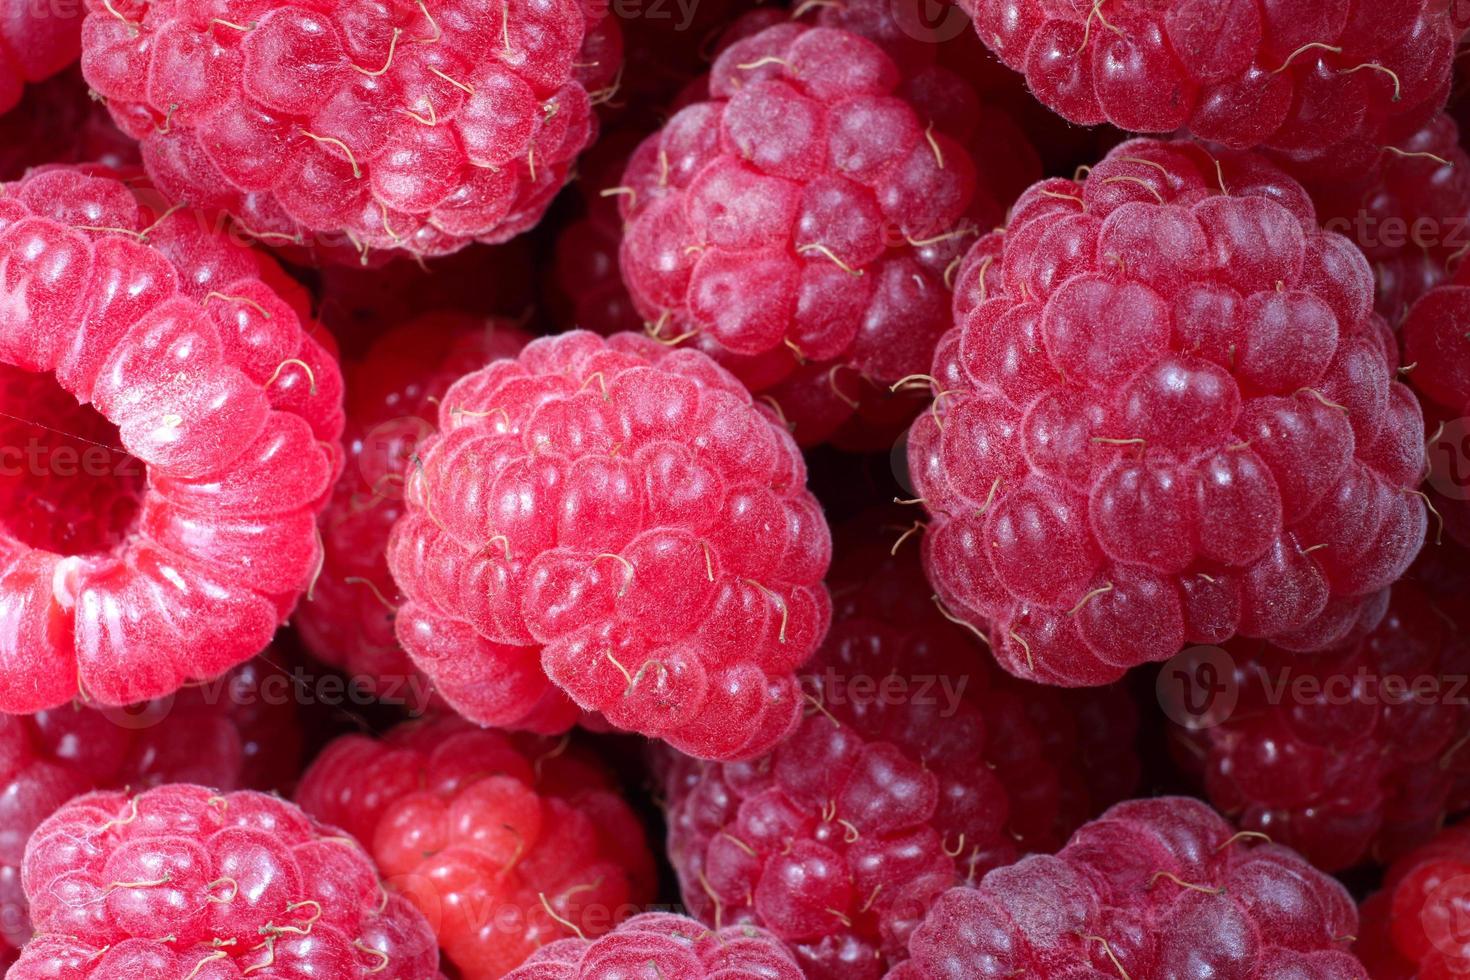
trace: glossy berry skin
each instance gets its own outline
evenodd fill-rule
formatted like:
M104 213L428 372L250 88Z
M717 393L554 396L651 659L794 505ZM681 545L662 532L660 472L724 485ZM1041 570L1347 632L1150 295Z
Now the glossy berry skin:
M1470 938L1464 931L1463 912L1470 897L1470 828L1462 824L1442 830L1434 839L1400 858L1387 870L1382 889L1368 898L1361 907L1362 927L1355 950L1375 980L1448 980L1470 972Z
M512 321L446 312L423 314L382 334L359 360L344 366L348 394L345 444L348 462L320 519L325 559L309 600L302 603L293 619L305 644L317 658L360 679L384 696L409 699L411 707L422 708L422 690L410 691L404 685L419 676L393 634L398 596L384 555L392 526L403 511L402 475L420 439L433 431L434 407L454 381L500 357L514 357L531 337Z
M1449 90L1455 35L1446 6L1433 0L1395 0L1371 5L1338 0L1312 4L1266 0L1185 0L1054 3L1043 0L964 0L980 37L1003 62L1023 73L1037 99L1074 123L1090 125L1106 121L1131 132L1166 133L1185 128L1200 138L1238 149L1265 147L1302 165L1339 177L1367 173L1386 147L1408 138L1442 108Z
M615 24L601 8L571 0L491 6L479 3L307 4L246 0L218 9L179 0L88 0L82 68L123 129L140 140L149 174L170 196L230 213L244 229L274 244L297 244L336 259L369 262L374 252L444 255L474 241L501 242L532 227L565 181L575 157L596 135L590 90L611 82L622 58Z
M1235 665L1237 702L1228 720L1196 732L1175 731L1185 745L1179 757L1200 774L1209 799L1243 829L1260 831L1303 854L1317 867L1334 872L1368 861L1383 864L1430 838L1448 815L1470 803L1470 757L1462 753L1470 728L1458 691L1470 667L1470 639L1455 604L1442 604L1416 584L1417 569L1394 587L1387 614L1372 631L1310 658L1257 643L1235 642L1227 646ZM1465 560L1456 548L1453 560Z
M96 789L143 788L187 780L224 790L285 788L298 776L302 737L288 676L259 657L216 680L160 700L109 712L71 705L26 717L0 715L0 870L0 966L7 965L32 932L19 877L24 846L32 830L73 796Z
M684 107L631 156L618 202L627 223L621 249L621 271L639 313L657 338L686 340L715 355L754 391L764 392L805 364L846 367L888 384L926 366L935 341L945 328L949 292L944 273L972 231L971 216L993 222L1002 209L976 186L975 165L941 118L931 120L899 93L904 78L891 58L866 38L835 28L782 23L731 43L716 59L708 82L709 100Z
M946 620L924 584L914 548L890 558L881 514L872 514L843 529L831 579L836 608L828 639L801 677L809 708L798 730L772 753L753 762L709 765L670 753L664 761L671 857L689 910L711 926L743 921L768 929L788 942L808 977L818 980L870 980L903 957L909 932L935 894L1032 851L1057 849L1082 822L1135 791L1139 774L1134 706L1123 690L1060 691L1016 681L987 662L973 635Z
M1056 856L1032 856L988 874L978 888L955 888L938 899L909 941L911 957L889 980L932 980L1024 976L1055 980L1101 980L1113 977L1231 976L1249 980L1307 976L1321 980L1367 980L1368 974L1347 949L1357 931L1357 911L1346 889L1289 849L1239 832L1202 802L1181 796L1122 802L1079 830Z
M77 797L38 827L27 846L22 878L38 931L8 975L11 980L117 980L146 977L150 980L331 977L343 980L435 980L439 953L424 918L404 898L386 893L365 851L338 829L318 823L286 800L252 791L225 793L193 784L172 783L137 794L107 791Z
M190 681L212 678L261 651L307 586L320 559L314 522L341 460L342 382L334 361L271 285L285 276L273 262L208 231L208 215L176 211L160 218L155 194L77 170L57 168L0 187L0 253L6 314L0 328L0 444L11 447L0 483L0 712L24 713L61 705L81 695L101 705L122 705L171 693Z
M908 469L932 519L924 539L926 572L950 612L986 631L1002 666L1019 676L1067 686L1107 683L1139 663L1167 659L1188 643L1220 643L1237 634L1304 651L1324 649L1346 635L1409 565L1424 539L1422 415L1413 393L1393 379L1398 355L1386 325L1371 310L1373 280L1362 254L1345 238L1320 231L1302 186L1254 155L1211 157L1193 144L1134 140L1114 149L1083 181L1045 180L1022 196L1005 231L977 242L957 275L954 330L940 342L932 374L939 397L909 432Z
M625 977L659 976L684 980L803 980L803 974L774 935L750 926L736 926L714 931L685 916L666 913L648 913L631 918L610 933L596 940L569 939L549 944L532 955L523 965L506 975L506 980L620 980Z
M540 946L580 933L596 937L654 898L654 867L637 817L618 794L611 775L594 756L562 741L481 730L460 719L449 717L393 729L382 741L351 734L331 743L304 776L296 798L316 818L338 823L368 846L389 886L422 910L447 957L465 980L493 980L506 974Z
M516 360L500 360L457 381L439 403L439 432L425 440L406 472L406 509L388 542L389 565L404 600L395 623L400 642L453 708L479 724L565 731L582 711L599 712L615 727L661 738L694 755L725 759L760 755L795 727L802 709L793 676L826 632L830 605L821 583L831 554L823 512L805 486L805 464L790 437L733 377L697 351L673 350L640 335L574 332L531 342Z
M77 60L80 50L82 11L79 4L36 3L31 0L0 0L0 113L6 113L22 101L27 83L37 83L59 73Z

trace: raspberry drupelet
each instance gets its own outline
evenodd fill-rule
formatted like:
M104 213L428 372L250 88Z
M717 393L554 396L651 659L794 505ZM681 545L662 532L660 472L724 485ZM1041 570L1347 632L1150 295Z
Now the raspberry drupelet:
M315 248L322 257L369 262L374 252L444 255L473 241L500 242L533 227L564 182L577 155L595 136L593 105L598 89L610 85L621 63L620 36L604 5L567 0L494 4L467 2L318 3L302 6L267 0L201 5L180 0L87 0L82 68L123 129L139 140L150 175L171 197L230 213L245 230L270 242Z
M1066 847L1054 856L1032 856L988 874L978 888L954 888L936 901L909 941L910 959L889 975L889 980L940 980L1023 976L1047 980L1102 980L1119 977L1234 977L1246 980L1309 977L1319 980L1367 980L1368 974L1348 949L1357 931L1357 911L1346 889L1291 850L1236 829L1202 802L1180 796L1120 803L1076 833Z
M654 898L655 870L638 818L617 792L612 776L596 757L567 741L481 730L455 717L397 727L382 740L348 735L329 745L303 778L296 799L316 818L340 825L367 846L390 887L423 911L445 954L465 980L497 980L543 945L569 936L599 936Z
M346 466L320 519L325 559L309 600L302 603L293 619L307 648L319 659L395 697L405 694L403 682L418 674L394 636L397 595L384 554L393 524L403 511L403 473L420 439L432 432L435 407L452 382L500 357L514 357L531 337L512 321L447 312L423 314L390 330L375 341L361 359L343 366L347 390Z
M944 118L929 119L899 92L904 76L878 45L846 30L787 22L732 42L716 59L708 82L709 100L686 106L632 155L618 193L626 228L619 256L624 279L649 332L667 342L688 341L711 353L759 394L809 363L829 376L840 368L889 384L926 366L935 342L946 328L949 293L946 271L975 230L972 222L993 223L1004 209L976 179L975 164Z
M557 733L577 721L577 710L599 712L616 728L661 738L696 756L727 759L761 755L796 726L802 709L793 674L822 640L831 608L821 581L830 560L830 538L822 511L805 486L805 464L786 430L733 377L699 351L671 349L641 335L574 332L531 342L515 360L500 360L455 382L438 406L439 433L425 439L406 471L405 509L388 542L389 567L404 598L395 624L400 642L451 707L477 723Z
M1131 132L1168 133L1187 128L1194 136L1238 149L1264 147L1325 175L1340 177L1365 174L1386 149L1410 137L1444 106L1449 91L1456 36L1448 6L1436 0L1399 0L1383 3L1307 3L1266 0L959 0L972 15L979 36L1003 62L1023 73L1036 98L1074 123L1090 125L1106 121Z
M506 980L607 980L611 978L650 976L686 980L802 980L804 976L778 939L766 932L746 925L714 931L687 917L666 913L647 913L630 919L610 933L596 940L568 939L546 945L506 976Z
M222 790L286 788L298 777L302 736L287 677L260 657L207 684L181 691L177 695L118 711L102 711L70 705L27 717L0 715L0 899L0 967L7 965L32 932L20 878L24 845L34 828L75 795L96 789L144 788L171 782L195 782Z
M1463 910L1470 899L1470 826L1462 824L1442 830L1433 840L1396 860L1386 873L1381 890L1369 897L1361 906L1362 930L1354 948L1375 980L1448 980L1470 973L1470 938L1464 930Z
M252 791L227 792L176 782L133 795L123 792L98 792L76 798L43 822L27 845L22 877L37 931L8 975L9 980L114 980L127 977L166 980L329 977L339 980L436 980L439 949L422 915L404 898L386 892L362 846L335 828L318 823L286 800Z
M205 215L154 206L156 197L109 177L66 168L38 172L0 189L0 443L11 448L0 489L0 709L25 714L78 698L118 706L167 694L192 681L214 677L262 650L310 582L321 556L315 523L341 461L342 381L334 360L270 284L285 278L273 261L207 230Z
M1424 539L1422 412L1412 392L1394 379L1399 357L1390 330L1372 311L1372 277L1365 258L1346 238L1320 230L1305 190L1255 154L1212 156L1194 144L1136 140L1117 147L1082 180L1044 180L1021 197L1005 230L978 241L956 276L955 329L940 342L930 380L938 396L910 430L907 459L917 492L933 518L924 539L926 571L949 613L985 631L1002 666L1019 676L1072 687L1110 682L1134 665L1169 658L1187 643L1220 643L1238 634L1301 651L1326 649L1383 608L1380 594L1407 569Z
M1054 850L1083 822L1134 791L1139 776L1134 705L1120 688L1062 692L1014 680L989 663L974 636L942 617L922 579L914 547L891 558L888 542L874 537L882 517L871 514L839 532L833 577L834 623L825 644L801 676L809 707L800 728L771 754L752 762L709 765L670 752L661 759L668 806L669 850L689 911L713 926L744 921L768 929L788 942L812 980L874 980L904 955L909 932L935 894L1030 852Z

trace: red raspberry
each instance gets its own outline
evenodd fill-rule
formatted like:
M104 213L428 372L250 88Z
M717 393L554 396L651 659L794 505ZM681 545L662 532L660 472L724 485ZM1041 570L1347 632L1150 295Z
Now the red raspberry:
M425 440L408 471L405 509L388 544L389 567L405 598L395 625L403 647L456 711L482 724L561 732L577 719L574 706L602 713L613 726L667 740L684 751L710 758L750 757L766 751L797 724L801 706L792 673L813 652L826 630L830 604L820 583L829 563L830 541L822 511L805 486L805 465L792 440L734 378L697 351L673 351L642 336L575 332L531 342L517 360L501 360L456 382L439 405L439 433Z
M180 0L87 0L82 68L123 129L139 139L152 178L174 198L229 212L251 233L273 241L325 247L327 255L368 258L374 250L437 256L475 241L500 242L533 227L564 182L576 156L596 134L590 89L611 80L622 61L616 27L602 5L566 0L499 4L469 3L317 4L312 8L265 0L233 2L224 9Z
M1455 39L1446 5L1436 0L1407 0L1378 4L1330 0L1324 3L1266 2L1259 0L1061 0L959 0L972 14L979 37L1009 66L1024 73L1036 98L1073 122L1086 125L1107 121L1132 132L1165 133L1186 128L1197 136L1235 148L1267 147L1326 174L1360 174L1370 169L1385 147L1410 136L1443 107L1449 90Z
M1388 614L1371 633L1318 656L1305 657L1258 643L1233 643L1228 648L1234 660L1237 703L1227 719L1196 732L1180 732L1187 750L1180 755L1201 774L1211 802L1246 829L1262 831L1329 871L1346 869L1368 859L1382 863L1430 838L1448 814L1470 802L1470 753L1461 752L1470 738L1470 713L1464 712L1461 685L1470 670L1470 642L1449 608L1441 608L1409 578L1395 585Z
M765 931L746 926L711 931L692 919L669 913L649 913L631 918L611 933L597 940L569 939L544 946L504 980L602 980L613 977L652 976L686 980L803 980L803 975L777 939Z
M759 393L772 388L807 361L830 371L841 365L887 385L923 368L947 322L946 268L961 252L973 219L992 223L1003 211L986 188L976 189L975 165L944 119L927 120L899 91L904 79L894 62L869 40L839 29L783 23L734 42L716 60L708 86L712 100L684 107L632 155L619 204L628 223L621 250L621 269L639 312L660 339L693 338Z
M1119 688L1072 693L1018 682L983 661L972 636L946 620L926 589L916 559L889 557L886 546L873 539L873 516L855 523L834 564L835 619L826 643L802 676L813 707L792 737L759 761L713 766L670 754L666 775L670 853L690 912L709 923L754 922L789 942L809 978L871 980L903 955L909 931L934 895L960 880L973 879L1027 851L1058 848L1082 822L1135 790L1139 774L1134 705Z
M24 98L15 108L0 117L0 180L18 180L30 167L59 163L100 162L111 168L135 166L139 163L136 143L117 129L103 105L92 99L78 68L74 67L44 82L27 87Z
M340 461L342 383L334 359L304 329L296 313L269 285L285 276L271 261L206 230L199 216L172 211L157 215L118 180L58 168L0 187L0 292L6 312L0 358L0 445L7 446L0 487L0 711L30 712L63 704L80 695L116 706L170 693L192 680L214 677L263 649L306 587L321 558L314 523Z
M455 380L499 357L514 357L531 337L511 321L452 313L426 314L402 324L377 339L362 359L345 367L348 394L346 444L349 461L320 520L325 557L310 600L301 605L294 620L308 649L319 659L369 683L378 693L395 697L415 696L413 707L423 708L417 699L424 691L405 692L402 682L418 675L393 634L397 600L385 553L393 522L402 514L402 474L420 439L433 431L434 406Z
M32 831L72 796L94 789L144 788L177 781L199 782L222 790L282 788L293 782L299 771L301 735L288 678L258 657L219 679L160 700L114 712L69 706L28 717L0 715L0 892L0 967L31 936L31 925L19 879L24 846Z
M929 980L1021 976L1094 980L1119 977L1235 977L1248 980L1307 976L1319 980L1368 980L1365 970L1346 949L1356 932L1357 912L1346 889L1285 846L1255 843L1251 833L1239 832L1206 805L1182 796L1123 802L1080 829L1056 856L1034 856L989 873L978 888L954 888L936 902L909 942L910 958L888 980Z
M1461 263L1451 281L1429 291L1411 308L1401 328L1407 381L1421 394L1430 426L1428 489L1446 530L1457 540L1470 547L1470 338L1465 325L1470 322L1470 264Z
M1398 325L1411 305L1425 292L1446 280L1470 244L1470 156L1460 146L1460 130L1451 116L1442 112L1404 144L1401 153L1385 154L1366 181L1348 182L1329 180L1318 186L1307 173L1302 180L1312 193L1324 228L1351 237L1373 265L1377 282L1376 308L1391 324Z
M1464 910L1470 899L1470 824L1446 828L1431 841L1398 859L1388 870L1381 890L1362 903L1362 929L1355 950L1375 980L1448 980L1470 974L1470 937L1464 928Z
M1392 378L1397 359L1387 326L1371 312L1372 281L1363 255L1344 237L1319 231L1310 201L1300 185L1253 154L1214 159L1195 144L1134 140L1115 149L1083 181L1045 180L1021 197L1006 230L977 242L957 275L956 328L938 346L933 374L940 396L909 432L908 465L933 521L924 539L928 575L951 612L987 631L1000 663L1018 676L1071 686L1106 683L1136 664L1170 657L1187 642L1219 643L1237 634L1268 639L1290 650L1321 650L1345 636L1413 559L1424 537L1422 414L1411 392Z
M38 932L8 975L11 980L114 980L126 977L233 980L249 975L264 978L329 977L339 980L433 980L437 975L437 950L424 918L403 898L386 894L361 846L278 797L247 791L224 794L191 784L169 784L132 796L123 792L99 792L76 798L40 825L27 845L22 877Z
M341 825L369 847L387 882L424 912L446 955L465 980L489 980L503 976L541 945L578 933L598 936L654 896L654 867L636 816L616 792L610 773L593 757L561 741L480 730L455 717L430 722L400 726L381 741L354 735L334 741L304 775L297 799L309 814Z
M76 61L80 52L82 20L79 4L37 2L33 0L0 0L0 113L6 113L21 102L27 83L39 82L57 74Z

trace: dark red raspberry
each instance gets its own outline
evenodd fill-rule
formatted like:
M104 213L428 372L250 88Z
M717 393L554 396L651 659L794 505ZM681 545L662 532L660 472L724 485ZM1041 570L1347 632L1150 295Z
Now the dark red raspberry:
M1291 850L1235 829L1205 804L1182 796L1124 802L1080 829L1056 856L1033 856L988 874L978 888L955 888L939 898L911 937L910 958L888 980L938 980L1021 976L1076 980L1102 980L1119 977L1235 977L1247 980L1310 977L1319 980L1367 980L1367 972L1347 950L1357 931L1357 912L1347 890Z
M770 755L752 762L710 766L670 753L666 760L670 852L688 909L710 925L747 922L767 928L790 944L808 976L825 980L871 980L903 956L908 934L934 894L1032 850L1055 850L1084 821L1135 790L1139 773L1133 704L1120 689L1068 693L1016 681L986 662L973 636L947 620L933 601L913 557L891 558L870 519L851 526L834 563L834 625L821 651L802 675L810 710L795 734Z
M194 680L211 678L262 650L291 610L321 561L315 522L341 460L342 384L334 359L305 329L294 309L270 287L285 276L270 260L209 231L199 213L155 210L148 195L112 178L57 168L0 187L0 288L6 313L0 351L0 519L0 711L33 712L81 697L112 706L165 695Z
M82 68L123 129L141 141L144 160L153 179L174 198L229 212L250 233L276 244L297 244L368 262L373 251L441 255L474 241L501 242L534 226L596 130L591 90L610 83L621 61L620 40L604 5L565 0L470 3L316 4L307 8L271 0L245 0L220 7L174 0L87 0Z
M553 732L567 729L581 710L600 712L617 728L658 737L701 757L729 759L763 754L796 725L802 709L792 672L809 657L826 631L830 604L820 583L830 559L830 537L820 507L805 487L805 464L789 436L734 378L698 351L674 351L643 336L575 332L531 342L517 359L499 361L458 381L440 401L438 434L425 439L407 472L406 508L389 541L389 566L404 597L395 626L402 645L453 708L478 723Z
M344 367L348 393L346 433L347 465L320 520L325 557L310 600L302 603L294 620L307 647L317 658L363 680L381 694L410 700L410 706L422 709L425 690L408 691L404 683L419 676L393 634L398 597L384 555L393 523L403 512L403 474L419 440L433 431L437 404L454 380L500 357L514 357L531 337L511 321L453 313L426 314L399 325L376 340L363 358Z
M504 980L601 980L605 978L649 976L687 980L803 980L803 975L779 941L767 932L746 925L711 931L695 920L669 913L648 913L628 920L611 933L594 941L572 938L544 946Z
M1350 183L1332 179L1318 185L1307 172L1301 178L1312 194L1325 229L1342 233L1356 242L1374 267L1376 309L1391 325L1398 325L1412 304L1427 291L1446 280L1470 247L1470 156L1460 146L1460 132L1452 116L1442 112L1394 153L1386 153L1367 179Z
M1454 606L1442 607L1414 581L1424 569L1417 569L1395 586L1387 615L1372 632L1317 656L1304 657L1263 644L1236 642L1227 647L1235 666L1233 711L1216 726L1180 733L1187 765L1199 771L1211 801L1245 829L1262 831L1331 872L1368 860L1384 863L1430 838L1448 814L1470 803L1470 716L1463 708L1463 680L1470 671L1470 637Z
M92 98L79 70L74 67L46 81L27 87L24 97L16 107L0 116L0 180L18 180L30 167L59 163L96 162L114 168L139 165L136 143L117 129L103 105Z
M33 830L71 797L95 789L145 788L171 782L186 781L209 785L221 790L286 788L299 774L301 735L289 678L263 658L257 658L216 680L156 701L119 710L102 711L70 705L28 717L0 715L0 894L0 967L31 936L31 925L19 877L24 845Z
M458 718L400 726L382 740L348 735L331 744L304 775L297 797L308 814L339 825L367 844L390 888L404 895L424 913L446 955L465 980L495 980L543 945L575 934L601 935L654 897L654 866L636 816L617 793L612 777L597 759L566 742L480 730Z
M1372 311L1372 275L1359 250L1343 237L1319 231L1310 200L1301 186L1254 154L1213 158L1195 144L1134 140L1117 148L1082 181L1045 180L1021 197L1007 229L977 242L956 276L956 329L939 344L933 374L937 400L911 429L908 450L912 478L933 519L924 540L928 576L952 613L986 631L1002 666L1020 676L1068 686L1106 683L1136 664L1168 658L1187 643L1220 643L1239 633L1299 651L1328 648L1381 605L1379 594L1406 570L1424 539L1422 415L1413 393L1393 379L1398 356L1387 327Z
M365 851L339 830L316 822L286 800L251 791L226 792L177 782L139 793L99 792L76 798L40 825L27 845L22 876L38 932L8 975L11 980L119 980L123 978L233 980L243 977L432 980L437 977L438 951L424 918L404 898L385 892Z
M1450 282L1430 290L1411 308L1401 328L1407 382L1422 395L1429 426L1428 452L1430 468L1427 488L1446 530L1460 542L1470 547L1470 331L1470 263L1461 263Z
M1362 927L1355 950L1375 980L1448 980L1470 974L1470 937L1464 928L1464 909L1470 901L1470 825L1463 824L1442 830L1433 840L1398 859L1388 870L1381 890L1368 898L1361 907Z
M1167 133L1181 129L1233 148L1266 147L1327 175L1366 173L1386 147L1408 138L1445 105L1456 38L1446 4L1433 0L1354 4L1344 0L1310 3L1251 0L959 0L972 14L979 37L1009 66L1024 73L1036 98L1073 122L1088 125L1107 121L1132 132Z
M716 60L709 82L710 100L685 107L634 153L624 177L620 206L628 223L621 249L621 270L640 314L658 339L692 341L715 355L756 393L771 389L805 363L848 368L887 385L923 368L947 322L947 268L961 252L975 220L991 224L1003 210L988 188L976 186L975 165L945 118L926 118L919 107L902 97L899 67L871 41L840 29L783 23L731 43Z
M34 0L0 0L0 113L6 113L21 102L27 83L39 82L57 74L77 60L80 50L83 12L79 3L41 2Z

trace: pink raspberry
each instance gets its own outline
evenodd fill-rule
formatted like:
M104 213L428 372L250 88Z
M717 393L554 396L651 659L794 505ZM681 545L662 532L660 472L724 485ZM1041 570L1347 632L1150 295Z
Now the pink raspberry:
M1234 643L1227 647L1234 660L1237 703L1222 723L1194 732L1177 731L1186 749L1179 756L1202 776L1210 801L1245 829L1260 831L1304 854L1317 867L1336 872L1369 860L1382 863L1429 839L1449 814L1470 804L1470 753L1462 752L1470 736L1470 717L1463 709L1462 681L1470 670L1470 648L1455 598L1443 605L1415 582L1430 570L1421 564L1394 588L1388 613L1372 632L1319 655L1306 658L1259 643ZM1455 548L1451 561L1466 562L1465 554Z
M22 101L26 84L42 81L61 72L77 60L80 52L82 15L79 4L37 2L33 0L0 0L0 113L6 113Z
M8 963L32 932L19 877L25 842L34 829L72 796L95 789L144 788L177 781L198 782L221 790L285 788L298 776L302 736L288 679L260 657L207 684L180 691L177 695L114 712L69 706L28 717L0 715L0 895L0 967Z
M203 980L328 977L338 980L434 980L439 953L424 918L403 897L386 894L363 848L335 828L320 824L281 798L250 791L228 793L177 782L138 793L100 792L78 797L52 815L35 832L26 848L22 879L38 932L7 976L12 980L113 980L125 977Z
M1165 797L1120 803L1078 831L1056 856L1032 856L988 874L978 888L956 888L938 898L908 944L911 956L888 980L928 980L1022 976L1077 980L1129 977L1236 977L1245 980L1307 976L1319 980L1367 980L1367 972L1347 950L1357 931L1357 911L1346 889L1291 850L1235 829L1206 805L1190 798Z
M297 795L303 808L318 819L339 824L368 846L389 886L422 910L446 955L465 980L495 980L520 963L538 947L576 934L599 935L653 899L655 871L638 819L618 794L609 771L593 756L561 741L480 730L458 718L397 727L382 741L355 735L333 741L307 772Z
M509 320L432 312L403 323L377 339L363 358L344 367L348 390L346 444L349 461L320 520L325 558L310 599L301 604L294 621L307 648L320 660L367 682L381 694L397 698L423 693L405 691L402 683L418 674L393 635L398 596L384 555L393 524L403 511L403 473L419 440L433 430L434 407L455 380L499 357L514 357L531 337Z
M947 887L1012 861L1025 851L1056 849L1084 821L1135 790L1139 776L1134 705L1120 688L1071 693L1016 681L982 660L973 636L945 619L925 587L913 549L898 559L873 535L880 516L871 513L840 534L832 587L836 605L832 631L801 679L810 707L798 731L767 756L752 762L708 765L669 753L665 774L670 853L688 909L710 925L748 922L768 929L790 944L808 977L823 980L874 980L904 955L908 934L930 900Z
M909 470L933 520L923 542L929 579L953 614L986 631L1002 666L1021 677L1070 686L1110 682L1134 665L1168 658L1187 643L1220 643L1239 633L1297 651L1328 648L1381 606L1379 594L1406 570L1424 539L1422 415L1413 393L1393 379L1398 355L1386 325L1372 311L1372 277L1360 251L1342 236L1321 232L1302 186L1254 154L1213 158L1195 144L1134 140L1117 148L1082 181L1046 180L1021 196L1006 230L977 242L956 277L956 328L938 345L933 372L937 400L910 430Z
M633 154L624 177L620 207L628 222L621 249L621 270L639 313L659 340L689 340L715 355L756 393L771 389L807 362L829 373L842 367L887 385L924 368L947 322L947 268L959 255L975 221L994 222L1003 206L976 182L975 165L945 118L930 119L900 93L904 78L894 61L872 42L842 29L783 23L731 43L716 59L709 82L710 100L685 107Z
M0 289L7 312L0 359L0 445L7 447L0 475L0 712L31 712L82 697L111 706L169 694L190 681L214 677L262 650L308 584L321 558L314 524L340 462L342 381L333 359L308 333L294 309L269 285L285 276L270 260L205 229L202 217L171 209L160 214L118 179L57 168L0 187Z
M183 0L88 0L82 68L123 129L140 140L149 174L173 198L229 212L246 231L269 241L322 248L324 255L368 261L372 252L444 255L473 241L500 242L533 227L564 182L577 154L595 137L594 90L612 80L622 59L616 26L603 5L564 0L469 3L317 4L308 8L267 0L244 0L220 9Z
M27 87L24 97L16 107L0 116L0 180L18 180L30 167L59 163L97 162L115 169L139 165L136 143L117 129L103 105L92 99L78 68L74 67L46 81Z
M523 965L507 974L505 980L591 980L648 975L681 980L803 980L803 975L777 939L765 931L747 926L711 931L693 919L669 913L647 913L627 920L613 932L596 940L570 939L548 944L530 957Z
M503 360L460 378L439 403L439 433L426 439L407 471L406 508L388 543L389 566L404 597L395 626L400 642L450 705L476 723L554 732L567 729L581 710L599 712L615 727L667 740L684 751L707 758L751 757L766 751L795 727L802 710L793 675L826 633L830 605L821 583L830 558L830 538L820 507L805 487L805 464L790 437L733 377L697 351L674 351L645 337L574 332L531 342L516 360Z
M1433 840L1396 860L1386 873L1381 890L1369 897L1361 907L1362 927L1355 951L1376 980L1450 980L1470 973L1470 943L1463 926L1463 910L1470 897L1470 826L1462 824L1442 830Z
M979 37L1008 65L1023 72L1036 98L1074 123L1090 125L1106 121L1132 132L1167 133L1186 128L1198 137L1239 149L1266 147L1324 173L1360 175L1370 169L1385 147L1408 138L1444 106L1449 90L1456 37L1446 5L1435 0L1351 4L1343 0L1311 4L1249 0L959 0L973 16Z

